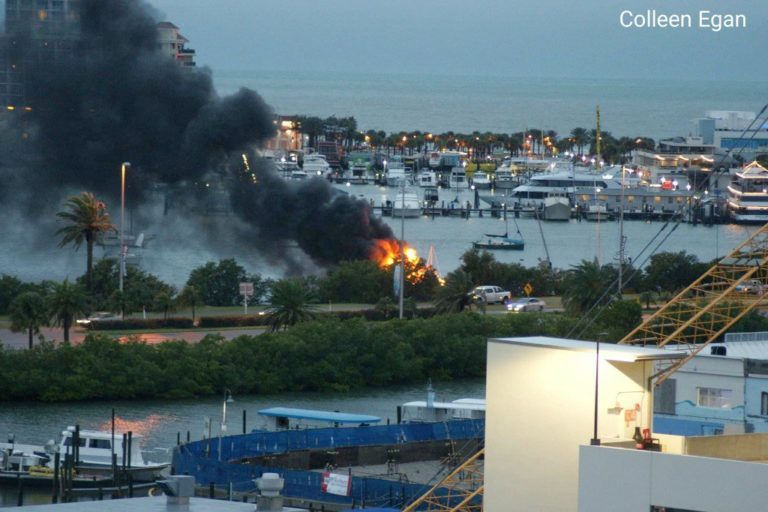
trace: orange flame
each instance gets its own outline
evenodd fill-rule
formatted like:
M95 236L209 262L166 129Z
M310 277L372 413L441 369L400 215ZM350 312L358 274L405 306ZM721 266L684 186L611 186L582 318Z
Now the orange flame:
M400 243L395 239L377 239L370 253L370 258L378 264L380 268L387 269L400 262L401 248ZM423 280L431 268L425 265L415 249L409 246L406 242L402 248L402 252L404 256L406 271L405 278L412 284L416 284Z

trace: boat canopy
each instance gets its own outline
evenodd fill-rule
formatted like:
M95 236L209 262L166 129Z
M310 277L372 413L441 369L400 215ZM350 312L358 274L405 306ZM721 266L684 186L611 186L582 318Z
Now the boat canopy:
M274 407L260 410L259 409L258 414L263 416L322 421L337 423L377 423L381 421L380 417L369 415L343 413L331 411L316 410L284 407Z

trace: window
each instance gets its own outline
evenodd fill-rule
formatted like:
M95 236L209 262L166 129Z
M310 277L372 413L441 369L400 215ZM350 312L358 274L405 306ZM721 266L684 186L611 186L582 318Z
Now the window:
M697 405L701 407L716 408L730 408L732 405L732 390L719 388L697 388L698 396Z
M762 392L761 395L761 403L760 414L764 416L768 416L768 392Z
M111 449L111 441L107 439L89 439L89 447L92 448L107 449Z
M72 446L72 438L73 437L69 436L64 439L64 445L67 446ZM85 447L86 445L86 439L80 437L79 442L79 447Z

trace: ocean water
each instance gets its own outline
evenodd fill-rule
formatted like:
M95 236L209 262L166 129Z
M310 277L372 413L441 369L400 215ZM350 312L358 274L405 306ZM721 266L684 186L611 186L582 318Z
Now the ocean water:
M607 79L528 78L452 75L345 73L329 72L321 75L296 72L261 72L237 70L213 70L214 82L221 94L228 94L242 87L254 88L280 115L302 114L322 116L355 116L360 128L393 131L418 129L438 133L450 131L468 133L473 131L507 133L533 128L556 131L563 136L576 127L595 128L595 106L600 105L603 130L618 136L645 136L656 138L691 134L693 119L703 116L706 110L741 110L758 112L768 100L765 93L768 83L728 80L703 80L698 77L684 77L674 80L643 77L631 80Z

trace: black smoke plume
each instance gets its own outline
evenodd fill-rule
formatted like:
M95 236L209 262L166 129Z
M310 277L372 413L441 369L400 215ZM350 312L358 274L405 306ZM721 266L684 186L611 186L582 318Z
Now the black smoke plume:
M27 96L34 107L30 115L38 129L36 147L46 164L46 173L58 183L85 187L97 193L113 192L115 172L123 161L130 161L143 181L167 183L196 179L223 160L227 153L266 139L274 133L271 110L255 92L244 89L232 96L220 99L214 91L210 74L205 71L184 69L158 50L156 24L142 4L134 0L82 0L79 36L72 52L32 65L26 85Z
M317 178L301 181L287 181L279 177L267 162L257 162L251 170L246 169L232 182L231 199L234 211L244 220L255 227L257 234L254 242L265 252L279 252L286 241L293 241L318 264L325 265L345 260L368 259L376 239L394 239L390 227L370 215L369 205L364 201L347 195L333 188L324 180Z
M274 114L255 91L244 89L228 97L218 97L208 70L182 68L166 55L159 53L156 24L149 7L139 0L81 0L78 27L63 40L72 47L57 54L41 51L41 35L29 31L6 35L7 59L24 67L26 98L31 109L19 115L11 129L6 125L1 143L4 154L0 175L0 203L7 205L14 201L47 222L53 208L57 208L67 196L85 189L118 205L120 163L127 161L133 164L128 192L132 205L151 200L146 191L159 185L189 198L183 187L194 188L214 173L229 193L233 210L250 227L247 236L242 236L242 225L189 216L205 232L214 229L219 240L228 229L252 249L272 257L275 262L293 240L316 264L327 265L341 260L367 258L374 239L392 237L387 226L370 217L366 202L340 196L323 180L312 180L300 186L286 183L275 174L268 163L251 160L258 181L255 185L240 168L226 165L244 152L274 135ZM49 205L48 209L38 207L41 202Z

